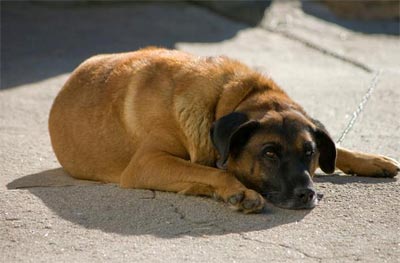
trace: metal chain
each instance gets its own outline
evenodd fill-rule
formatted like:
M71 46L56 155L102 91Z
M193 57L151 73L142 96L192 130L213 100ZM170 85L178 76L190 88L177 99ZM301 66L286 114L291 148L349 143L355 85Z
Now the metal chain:
M365 105L369 99L373 91L376 87L378 83L379 79L382 74L382 70L378 70L375 74L372 80L367 92L363 97L356 110L353 112L352 117L346 127L337 141L337 145L340 145L346 136L352 128L360 114L362 112Z

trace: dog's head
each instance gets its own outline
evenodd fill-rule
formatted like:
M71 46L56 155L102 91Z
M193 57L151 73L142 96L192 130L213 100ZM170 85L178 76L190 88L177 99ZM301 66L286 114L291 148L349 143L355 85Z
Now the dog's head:
M336 154L335 144L323 126L295 110L270 111L261 118L253 121L245 113L234 112L221 118L214 123L211 129L211 139L219 154L217 165L220 169L225 169L234 174L244 185L261 193L271 202L278 206L292 209L313 208L317 203L319 197L315 191L312 180L315 171L319 166L325 173L331 173L335 170Z

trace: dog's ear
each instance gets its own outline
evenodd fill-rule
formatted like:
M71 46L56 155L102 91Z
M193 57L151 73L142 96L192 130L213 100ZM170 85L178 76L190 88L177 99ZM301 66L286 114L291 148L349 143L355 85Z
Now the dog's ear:
M315 133L317 144L318 149L320 153L319 160L319 165L322 171L329 174L334 172L336 165L336 157L337 153L335 144L323 124L316 120L312 120L317 127Z
M221 169L226 169L226 163L230 154L233 156L237 156L240 152L241 148L246 144L251 135L258 126L259 128L259 122L253 120L249 120L246 114L238 112L234 112L225 116L214 122L211 128L210 133L211 139L214 146L217 150L220 156L217 162L217 167Z

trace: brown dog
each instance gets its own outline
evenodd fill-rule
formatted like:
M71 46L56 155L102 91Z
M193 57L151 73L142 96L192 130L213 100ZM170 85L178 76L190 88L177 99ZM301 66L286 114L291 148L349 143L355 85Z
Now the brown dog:
M323 125L309 117L299 105L292 100L271 80L236 61L223 57L198 57L179 51L151 48L147 48L136 52L95 56L87 60L75 70L55 100L49 117L49 127L52 144L57 157L64 169L76 178L118 183L123 187L160 190L195 195L216 196L247 213L261 211L265 202L263 196L276 205L287 208L313 208L318 199L311 180L317 166L327 173L333 173L336 167L346 173L353 173L363 176L395 176L400 168L396 162L385 157L354 152L336 147Z

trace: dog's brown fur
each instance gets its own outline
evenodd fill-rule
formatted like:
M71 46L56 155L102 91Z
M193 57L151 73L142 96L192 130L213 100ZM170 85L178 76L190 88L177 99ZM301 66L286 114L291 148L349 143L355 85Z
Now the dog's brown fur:
M290 108L304 114L303 121L315 126L299 105L294 102L271 80L236 61L223 57L211 57L201 58L179 51L151 48L147 48L135 52L95 56L82 63L73 73L55 100L49 117L49 128L53 147L57 157L63 168L76 178L118 183L125 188L138 188L168 191L196 195L218 196L227 202L230 198L240 196L240 202L230 202L247 212L259 211L263 206L265 201L257 192L246 187L231 171L239 170L244 172L252 169L255 175L260 167L250 167L253 161L250 155L244 155L239 160L228 162L228 170L215 169L218 154L213 145L209 135L210 129L214 121L234 111L246 112L251 119L263 119L267 109L283 110ZM337 167L347 173L354 173L365 176L380 175L396 176L398 167L394 161L381 156L358 153L338 148ZM250 145L266 139L256 135L249 143ZM314 172L318 164L314 157L312 167ZM258 184L255 178L251 184Z

